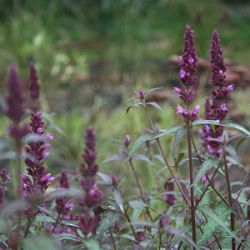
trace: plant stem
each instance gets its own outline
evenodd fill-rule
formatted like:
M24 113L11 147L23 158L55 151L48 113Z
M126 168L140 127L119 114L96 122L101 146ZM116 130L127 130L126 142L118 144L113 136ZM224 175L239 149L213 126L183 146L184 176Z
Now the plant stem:
M220 165L218 165L218 166L214 172L211 178L211 180L208 176L207 174L206 176L207 178L209 183L208 184L205 189L201 195L199 199L196 203L195 207L197 207L206 193L210 185L212 187L215 192L221 199L225 204L227 207L231 207L230 206L228 203L215 187L214 187L212 182L216 175L220 167Z
M226 180L228 196L230 206L232 211L231 212L231 229L233 233L235 230L235 221L233 208L234 208L233 204L232 195L231 187L230 183L229 172L225 155L225 153L223 154L224 160L224 164ZM232 239L232 250L236 250L236 241L234 237Z
M25 239L28 235L30 226L31 226L33 218L29 218L28 221L27 226L24 233L24 237Z
M212 176L211 179L209 177L207 173L206 176L206 177L208 181L209 182L199 199L196 203L195 207L197 207L200 202L204 196L210 186L214 191L226 205L227 207L231 207L230 206L228 203L215 187L213 183L213 179L214 179L220 167L220 165L219 164ZM202 164L204 161L200 155L199 154L193 139L192 137L192 144L195 151L197 157L200 163Z
M192 238L194 243L196 243L196 230L195 211L196 210L195 205L194 188L193 184L194 180L193 175L193 168L192 149L192 133L190 124L188 124L187 127L187 133L188 147L189 165L190 184L190 189L191 207L191 215L192 233ZM193 249L195 249L194 247Z
M133 164L132 159L129 159L129 163L133 173L134 177L136 181L136 184L139 190L142 201L145 203L146 207L146 212L151 221L153 221L153 219L150 212L148 206L147 208L148 203L146 199L145 198L142 188L140 184L139 178Z
M51 233L55 233L54 232L59 222L60 217L60 213L59 212L55 222L53 229L52 228Z
M22 196L21 181L21 156L22 142L20 138L16 138L15 140L16 154L16 190L18 199L21 200ZM18 212L17 217L17 231L20 238L21 235L21 212Z
M130 218L127 212L128 211L124 211L124 213L123 213L129 224L131 230L134 236L136 243L137 241L137 236L135 230L133 226Z
M109 231L110 235L113 248L113 250L117 250L114 237L111 229L109 229Z
M188 205L190 208L190 202L182 188L180 183L179 182L179 181L175 176L172 171L170 166L164 153L164 151L159 139L158 137L156 140L160 150L160 152L163 158L165 165L166 165L169 172L171 176L175 182L177 186L185 201Z

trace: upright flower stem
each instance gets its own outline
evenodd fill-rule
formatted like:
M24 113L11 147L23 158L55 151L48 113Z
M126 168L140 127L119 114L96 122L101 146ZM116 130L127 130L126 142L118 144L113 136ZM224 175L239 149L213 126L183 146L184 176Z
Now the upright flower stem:
M124 213L123 213L125 217L129 224L129 226L131 230L136 242L137 242L137 237L136 232L132 224L132 222L127 211L125 209Z
M225 153L223 154L224 162L225 173L227 189L229 202L231 208L230 223L232 232L236 231L235 230L235 220L233 208L234 208L233 203L231 187L230 183L229 172L227 163L225 155ZM232 250L236 250L236 241L234 237L232 239Z
M110 228L109 231L111 239L113 250L117 250L116 246L115 241L112 230Z
M139 190L142 201L146 204L146 212L150 220L153 221L153 219L150 212L148 206L147 208L148 203L144 195L144 193L140 183L139 178L133 164L132 159L130 159L129 162L129 164L133 173L136 183L137 186Z
M188 198L182 188L179 181L175 176L168 162L164 152L163 148L159 139L158 137L156 140L159 148L165 164L166 165L169 172L171 176L175 182L179 190L183 197L183 198L190 208L190 202Z
M22 142L20 138L16 138L15 142L16 150L16 182L17 196L19 200L22 198L22 191L21 184L22 186L21 179L21 156ZM19 212L18 211L17 229L19 235L20 235L21 227L21 213Z
M187 132L188 148L189 166L190 184L190 191L191 205L190 210L191 208L191 216L192 234L192 238L194 243L196 243L196 227L195 210L195 206L194 187L193 185L194 181L193 172L193 168L192 149L192 135L191 126L189 123L187 126Z

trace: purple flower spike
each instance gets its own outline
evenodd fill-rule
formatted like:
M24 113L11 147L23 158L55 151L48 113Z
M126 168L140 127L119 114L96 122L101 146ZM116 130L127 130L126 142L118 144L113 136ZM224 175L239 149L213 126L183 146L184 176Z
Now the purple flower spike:
M195 40L193 31L190 26L187 25L185 30L184 41L183 55L181 56L180 65L181 68L179 74L180 79L185 85L189 87L195 85L196 83L196 78L194 74L196 70L197 61L198 61L196 54L195 44Z
M180 69L179 73L179 77L183 84L184 84L184 88L174 87L172 92L179 94L180 99L184 102L185 106L184 108L178 105L176 110L177 114L182 116L186 124L192 123L197 117L199 110L197 105L191 112L190 107L196 96L196 92L193 86L197 84L197 79L195 75L197 63L198 59L196 55L195 45L195 41L193 32L190 26L186 26L184 38L184 43L183 54L179 58Z
M210 120L217 120L223 122L228 112L228 107L227 102L229 93L233 92L234 86L233 84L227 84L225 75L226 71L226 67L224 63L223 55L223 51L221 47L220 41L219 34L217 30L215 30L212 35L211 48L211 79L214 86L211 95L210 99L207 100L205 104L205 119ZM205 147L208 152L218 158L222 155L223 137L223 126L214 126L206 125L199 131L203 146Z
M103 199L103 195L101 191L96 183L95 177L99 169L96 163L95 134L93 128L89 127L86 131L86 139L84 151L82 156L83 156L84 163L81 164L79 169L82 176L80 183L81 186L84 191L84 196L78 199L78 204L82 207L84 215L79 218L79 226L82 231L86 235L95 231L100 220L100 214L98 214L95 211L99 210L101 203ZM90 216L88 215L94 211L94 215Z
M211 50L211 58L212 80L213 84L214 84L218 86L223 86L225 83L226 78L225 77L226 68L224 63L223 52L220 42L219 34L217 30L214 30L212 35Z
M36 68L34 64L34 63L31 62L29 65L30 75L30 95L33 100L37 100L39 98L39 94L40 88L38 76Z
M7 106L6 115L16 124L18 124L21 120L21 119L24 114L24 106L23 108L24 103L23 88L21 80L19 76L15 65L11 65L9 69L8 82L9 94L6 98L6 102Z

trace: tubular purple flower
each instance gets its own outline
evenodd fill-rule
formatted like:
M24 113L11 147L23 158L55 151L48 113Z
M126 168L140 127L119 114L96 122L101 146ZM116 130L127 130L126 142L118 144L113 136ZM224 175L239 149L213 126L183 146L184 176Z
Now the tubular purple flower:
M171 206L175 204L176 204L176 198L175 194L171 193L172 192L174 192L174 180L171 178L170 178L166 181L165 186L165 190L168 192L170 192L169 194L165 194L163 198L167 204L169 204Z
M128 135L125 135L123 143L125 148L128 148L131 143L131 139L130 135L126 134Z

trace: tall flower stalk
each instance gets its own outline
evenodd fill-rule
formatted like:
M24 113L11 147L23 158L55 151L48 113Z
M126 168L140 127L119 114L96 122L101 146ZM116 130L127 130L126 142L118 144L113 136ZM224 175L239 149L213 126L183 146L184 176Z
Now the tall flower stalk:
M28 175L22 174L22 191L24 197L29 197L40 193L44 193L48 187L51 182L55 180L51 173L47 172L44 160L49 156L49 150L52 145L48 142L54 137L50 134L45 132L45 126L44 122L42 118L42 114L39 110L39 106L33 104L38 103L39 99L39 84L36 69L34 65L30 63L30 96L33 102L32 105L32 111L30 119L29 128L29 132L32 137L31 141L25 146L26 155L25 160L26 167ZM38 211L37 209L33 209L30 206L25 212L28 219L30 219L34 217Z
M195 40L193 32L190 26L186 26L184 38L184 47L182 56L179 57L180 69L179 73L179 77L183 84L185 84L183 88L174 87L173 92L178 93L185 106L181 107L179 104L176 110L177 114L182 116L186 126L187 132L188 150L189 166L190 188L190 195L191 203L190 207L191 213L192 234L192 238L195 244L196 242L196 230L195 207L195 199L193 182L194 182L193 164L192 149L192 123L196 118L198 114L199 110L199 106L197 105L191 110L191 105L196 95L195 86L197 83L197 79L195 75L197 63L198 59L196 55L195 44Z
M22 82L18 73L17 69L15 65L11 65L9 68L8 79L8 95L6 98L6 104L7 108L5 113L9 117L12 122L9 128L9 132L10 136L14 139L15 143L16 159L16 164L15 173L16 171L15 179L17 183L16 188L19 198L21 197L21 159L22 141L22 137L28 133L27 125L20 125L22 119L25 112L24 107L24 95Z
M100 220L100 216L98 207L100 206L103 199L103 195L96 182L95 178L98 171L98 166L96 162L95 134L93 128L88 127L86 131L86 138L84 151L82 155L83 157L84 163L80 165L80 170L82 177L80 182L81 186L84 191L84 196L79 199L79 204L82 209L82 213L79 219L79 226L82 232L86 235L91 233L93 234Z
M224 120L228 112L228 95L232 92L234 88L233 84L229 84L226 80L226 67L224 63L223 50L222 50L218 31L214 30L212 35L211 48L211 80L214 86L210 98L206 100L205 109L205 119L210 120L218 120L221 124ZM227 189L229 204L232 210L233 208L233 202L229 174L228 166L226 160L225 154L223 151L224 142L223 133L223 126L217 126L205 125L200 131L200 135L202 140L202 144L210 154L217 158L223 157L225 174L227 186ZM231 215L231 230L235 232L235 219L233 209ZM236 249L236 243L235 238L232 238L232 249Z

